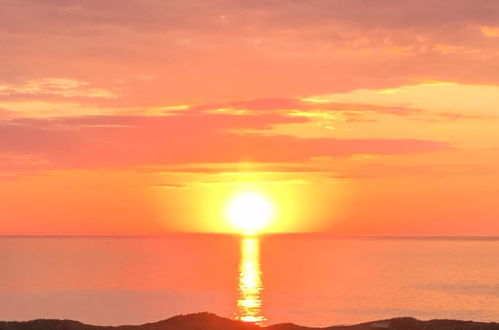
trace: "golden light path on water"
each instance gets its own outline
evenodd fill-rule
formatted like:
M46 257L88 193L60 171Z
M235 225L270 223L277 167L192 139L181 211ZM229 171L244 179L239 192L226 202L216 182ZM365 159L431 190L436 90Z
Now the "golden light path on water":
M242 239L241 244L241 259L239 269L239 281L237 307L235 315L235 319L256 324L260 324L266 320L262 313L262 304L261 293L263 289L261 274L259 255L259 238L247 237Z

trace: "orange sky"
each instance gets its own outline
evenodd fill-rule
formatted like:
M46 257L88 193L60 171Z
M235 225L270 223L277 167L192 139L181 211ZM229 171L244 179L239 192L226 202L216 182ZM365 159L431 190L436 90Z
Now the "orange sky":
M403 1L380 0L374 5L361 0L249 1L133 0L44 1L0 1L0 234L160 234L172 231L231 232L224 218L227 201L240 190L257 190L275 203L278 213L269 232L324 231L342 235L499 235L499 109L499 2L482 0Z

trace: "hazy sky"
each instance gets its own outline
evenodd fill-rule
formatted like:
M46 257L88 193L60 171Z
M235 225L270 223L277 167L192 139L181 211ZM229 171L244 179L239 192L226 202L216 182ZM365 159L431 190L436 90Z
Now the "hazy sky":
M271 231L322 231L352 235L499 235L499 2L494 0L430 0L410 1L388 0L247 0L243 1L143 0L46 0L0 0L0 232L8 234L152 234L173 231L231 231L224 218L227 200L239 191L251 189L268 196L278 211Z

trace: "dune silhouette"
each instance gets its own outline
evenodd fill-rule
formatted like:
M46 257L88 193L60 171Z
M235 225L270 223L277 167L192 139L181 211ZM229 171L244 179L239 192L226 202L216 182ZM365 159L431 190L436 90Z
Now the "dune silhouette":
M0 322L0 330L254 330L258 329L279 330L379 330L387 329L402 330L499 330L499 323L491 322L492 323L455 320L435 320L423 321L409 317L405 317L374 321L370 322L353 325L322 327L322 328L302 326L290 323L285 323L266 326L261 326L221 317L211 313L204 312L194 314L180 315L161 321L139 325L103 326L91 325L71 320L41 319L20 322L16 321L6 321Z

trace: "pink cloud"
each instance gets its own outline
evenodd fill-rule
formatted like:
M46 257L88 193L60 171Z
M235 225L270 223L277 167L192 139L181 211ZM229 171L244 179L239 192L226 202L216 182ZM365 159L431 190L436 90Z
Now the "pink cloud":
M170 104L196 104L213 103L231 99L252 99L264 96L293 97L354 90L360 88L378 88L393 87L423 79L493 84L499 82L498 45L496 40L483 34L480 27L496 27L499 9L497 2L482 0L403 1L381 0L370 6L360 0L308 0L290 3L282 0L248 2L221 0L210 4L187 0L159 1L90 1L78 2L25 0L2 2L0 13L0 44L10 45L2 50L1 83L10 85L49 77L64 77L87 82L103 90L124 92L122 98L100 100L115 106L136 106Z
M49 119L19 119L0 123L0 153L13 155L17 157L29 156L40 160L32 162L33 168L46 169L118 167L119 168L142 165L157 165L191 163L222 163L248 161L253 162L304 162L313 157L326 156L342 157L358 154L402 154L422 152L431 152L449 149L449 145L438 141L407 139L340 139L320 138L304 139L291 136L271 136L252 134L239 134L231 131L237 129L256 129L265 130L276 124L307 122L305 118L292 117L266 113L255 115L244 116L238 115L191 115L156 117L136 116L105 116ZM4 169L8 169L10 165L4 164ZM17 163L13 168L20 169Z

